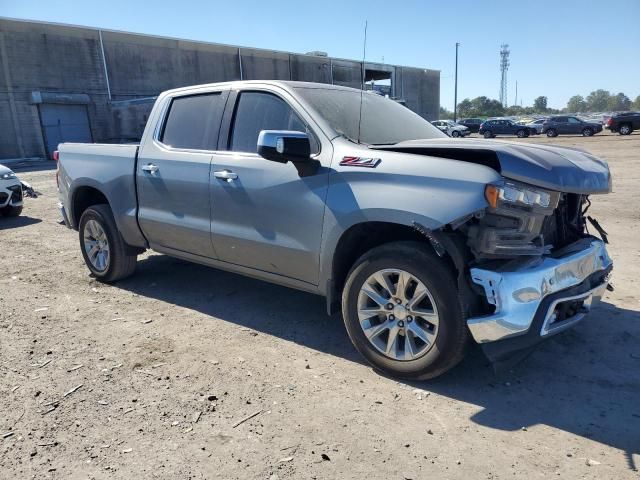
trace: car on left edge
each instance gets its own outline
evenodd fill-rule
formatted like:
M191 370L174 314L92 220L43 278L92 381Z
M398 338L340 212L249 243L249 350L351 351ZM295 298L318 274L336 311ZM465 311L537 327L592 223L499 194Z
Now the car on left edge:
M0 216L11 217L15 217L21 214L23 207L23 195L21 182L13 171L6 167L0 164Z

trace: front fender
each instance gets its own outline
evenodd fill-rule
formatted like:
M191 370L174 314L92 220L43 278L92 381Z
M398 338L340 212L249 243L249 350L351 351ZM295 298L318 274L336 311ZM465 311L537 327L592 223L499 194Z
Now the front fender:
M320 277L319 288L325 292L332 279L333 257L342 235L354 225L369 222L384 222L412 226L416 222L429 229L434 230L486 207L487 203L484 194L486 184L497 181L502 177L490 167L446 159L420 157L412 155L397 155L405 166L406 157L418 157L409 174L401 172L401 165L395 163L386 153L382 163L388 164L385 172L372 169L337 170L330 175L324 224L324 231L320 257Z

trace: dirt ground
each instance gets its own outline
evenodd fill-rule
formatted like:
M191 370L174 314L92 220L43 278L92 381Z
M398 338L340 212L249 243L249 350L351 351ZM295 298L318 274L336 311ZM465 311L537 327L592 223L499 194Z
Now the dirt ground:
M0 220L0 478L228 479L349 478L420 479L577 478L612 479L639 478L640 459L640 133L628 137L600 135L594 137L530 138L521 141L577 146L609 160L614 177L614 194L593 198L592 212L610 234L615 289L581 325L548 341L519 365L496 375L477 348L452 372L432 382L404 383L378 375L360 359L350 343L339 316L327 317L322 298L151 253L140 257L136 276L109 287L90 278L79 251L77 234L59 224L54 170L25 171L19 175L43 194L38 199L26 199L22 217Z

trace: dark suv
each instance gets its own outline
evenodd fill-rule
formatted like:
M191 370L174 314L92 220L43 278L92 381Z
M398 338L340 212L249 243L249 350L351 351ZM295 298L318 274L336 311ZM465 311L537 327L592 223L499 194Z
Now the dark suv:
M515 135L520 138L527 137L531 134L531 129L524 125L519 124L507 119L496 119L494 120L487 120L480 125L479 132L485 138L492 138L498 135Z
M610 132L617 132L621 135L629 135L635 130L640 128L640 112L627 112L625 113L615 114L607 120L606 127L612 131Z
M554 116L546 120L543 124L542 133L545 134L549 137L555 137L562 134L581 134L584 136L591 136L602 131L603 129L602 125L597 123L585 121L573 116Z
M476 133L478 132L480 127L483 122L483 120L479 118L466 118L468 119L463 119L457 122L459 123L459 124L467 127L471 133Z

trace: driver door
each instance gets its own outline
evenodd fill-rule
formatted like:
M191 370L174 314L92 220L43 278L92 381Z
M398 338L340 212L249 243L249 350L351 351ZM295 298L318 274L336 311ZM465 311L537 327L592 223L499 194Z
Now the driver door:
M238 265L285 276L317 285L319 274L319 259L326 194L328 187L328 168L331 158L330 142L324 145L325 151L320 152L320 144L301 113L292 108L294 100L268 91L251 90L233 93L229 100L232 115L225 112L225 117L230 119L225 148L213 154L211 184L211 240L220 260ZM267 160L257 154L257 141L260 130L284 130L308 132L312 140L312 155L323 164L316 174L301 178L292 163L283 164Z

